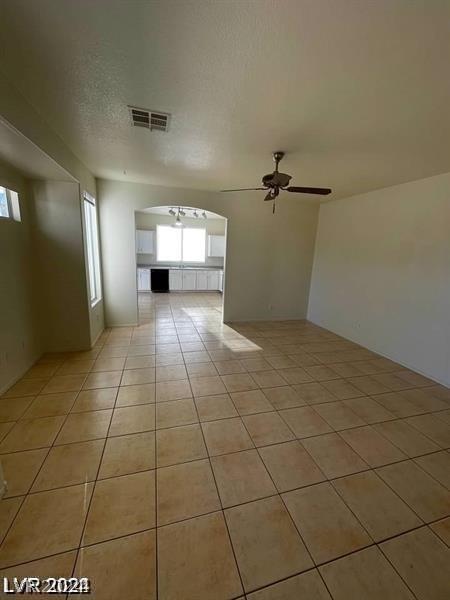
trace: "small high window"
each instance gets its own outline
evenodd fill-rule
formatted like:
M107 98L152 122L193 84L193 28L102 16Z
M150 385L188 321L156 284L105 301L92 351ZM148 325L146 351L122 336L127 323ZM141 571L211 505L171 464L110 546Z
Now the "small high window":
M85 192L84 195L84 216L86 243L88 270L91 307L102 299L101 283L100 264L99 245L96 202L94 198Z
M21 219L18 193L13 190L0 186L0 218L9 218L17 221L21 221Z

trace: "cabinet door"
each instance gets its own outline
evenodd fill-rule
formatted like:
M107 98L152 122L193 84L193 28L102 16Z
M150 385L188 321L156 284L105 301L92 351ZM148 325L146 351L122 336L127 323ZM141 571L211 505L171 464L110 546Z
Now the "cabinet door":
M170 269L172 270L169 270L169 290L173 290L174 291L183 289L182 272L179 270Z
M189 271L184 271L182 272L183 284L183 290L195 290L196 288L196 272L191 270L187 270Z
M136 253L140 253L141 252L142 242L141 230L136 230L136 235L135 239L136 247Z
M218 288L220 292L223 292L223 271L220 271L219 274L219 283Z
M136 252L139 253L153 254L154 250L154 243L153 245L154 237L154 232L151 230L136 230Z
M209 272L208 273L208 290L218 290L219 288L219 272L217 271L211 271Z
M150 270L148 269L138 269L138 291L149 291L150 289Z
M207 271L199 270L197 272L196 285L196 289L199 290L207 290L208 288L208 273Z
M208 235L208 257L224 257L225 253L225 236L219 235Z
M154 232L151 230L145 230L147 231L142 231L142 248L141 252L143 253L152 254L154 253Z

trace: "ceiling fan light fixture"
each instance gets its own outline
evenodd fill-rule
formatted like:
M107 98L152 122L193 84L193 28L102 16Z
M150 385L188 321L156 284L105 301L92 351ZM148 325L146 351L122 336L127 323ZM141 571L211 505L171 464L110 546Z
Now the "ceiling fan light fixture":
M171 216L175 216L176 214L175 210L172 208L170 208L169 213Z
M186 213L185 212L181 207L179 210L179 215L183 216L184 217Z
M205 211L203 211L202 216L204 219L207 219L207 216Z
M181 216L177 215L175 222L172 226L177 228L181 228L184 227L183 223L181 222L180 217Z
M198 218L199 216L196 210L193 211L193 216L194 218Z

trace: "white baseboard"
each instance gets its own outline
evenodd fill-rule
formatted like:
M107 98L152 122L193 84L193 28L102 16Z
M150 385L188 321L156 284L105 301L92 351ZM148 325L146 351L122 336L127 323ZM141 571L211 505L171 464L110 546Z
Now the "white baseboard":
M4 496L7 490L7 483L4 478L4 475L2 465L0 461L0 499Z
M96 344L98 340L105 330L105 327L103 327L98 333L97 335L91 344L91 348L93 348Z
M25 373L29 370L42 355L41 353L35 357L30 361L26 365L19 373L14 376L5 384L0 387L0 397L4 393L18 381L22 378Z
M445 387L449 388L449 382L446 382L429 374L392 354L388 354L370 345L366 345L366 344L345 333L336 330L324 324L309 318L307 320L312 323L346 339L375 353L398 364L427 378Z

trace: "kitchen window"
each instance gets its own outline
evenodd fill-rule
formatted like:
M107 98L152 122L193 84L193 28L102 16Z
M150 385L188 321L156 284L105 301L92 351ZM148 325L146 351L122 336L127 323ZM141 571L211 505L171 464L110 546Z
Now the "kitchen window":
M94 198L85 192L84 195L84 216L88 270L91 307L102 299L101 284L99 247L97 217L97 211L96 202Z
M12 219L17 221L21 221L21 219L18 193L5 187L0 186L0 217L3 218Z
M157 250L157 262L205 263L206 257L206 230L202 228L175 227L163 225L157 225L157 234L156 238Z

